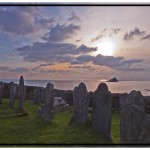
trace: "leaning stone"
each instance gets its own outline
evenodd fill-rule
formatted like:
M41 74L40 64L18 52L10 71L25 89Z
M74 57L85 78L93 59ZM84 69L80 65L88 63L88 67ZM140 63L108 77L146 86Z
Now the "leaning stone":
M79 86L74 88L73 95L73 103L74 111L72 119L72 121L76 122L83 123L87 122L88 118L88 114L89 100L88 93L86 87L87 86L83 83L80 83Z
M3 82L0 82L0 104L2 104L2 100L3 92L3 86L4 88Z
M92 125L93 129L100 133L105 137L109 139L111 139L111 126L112 112L111 114L112 106L112 95L110 91L108 91L108 88L106 84L104 83L100 83L97 89L94 93L93 98L93 108L92 121Z
M135 105L129 105L131 106L127 107L120 112L120 140L121 144L149 144L150 142L150 116L149 116L139 107Z
M19 82L19 86L18 99L19 97L18 109L19 111L23 111L23 107L24 93L24 81L23 76L21 76Z
M44 118L42 119L46 121L44 122L48 122L48 123L52 121L53 117L53 112L54 96L54 88L53 84L50 83L49 82L44 90L44 98L43 100L44 102L40 108L38 109L37 114L39 117Z

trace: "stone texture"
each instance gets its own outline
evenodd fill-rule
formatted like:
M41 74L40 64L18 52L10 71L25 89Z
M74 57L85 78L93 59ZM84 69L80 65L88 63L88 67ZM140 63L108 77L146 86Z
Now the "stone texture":
M48 123L52 121L53 117L53 112L54 96L54 88L53 84L50 83L49 82L44 90L44 96L43 100L44 102L40 108L38 110L37 115L47 122L48 122Z
M66 95L66 99L65 100L69 105L73 106L73 91L69 90L68 89L65 93Z
M131 91L128 95L127 93L121 95L120 98L120 110L121 110L131 105L135 105L138 106L144 110L145 106L145 103L144 98L141 93L140 91L136 91L135 90Z
M41 97L40 92L40 88L38 87L37 86L34 90L34 102L35 104L39 104L40 102L40 97L41 99L40 95Z
M19 87L18 96L19 101L18 105L18 109L19 111L23 111L23 107L24 93L24 81L23 76L21 76L19 81L19 85L18 89Z
M0 82L0 104L2 104L2 100L3 92L3 85L4 87L3 82Z
M150 144L150 116L149 116L139 107L135 105L129 105L131 106L127 107L120 112L120 142L123 144Z
M86 87L87 86L83 83L80 83L79 86L74 88L73 95L73 103L74 111L72 119L72 121L81 123L85 123L88 119L88 110L89 102L88 93Z
M104 83L100 83L97 89L94 93L93 98L93 108L92 121L92 125L93 129L100 133L105 137L109 139L111 139L111 126L112 112L111 114L112 108L112 96L111 92L108 91L108 88L106 84Z
M147 114L150 115L150 96L146 96L144 97L145 105L145 109L144 109Z
M10 94L9 103L9 107L14 107L15 97L17 87L18 86L13 83L15 82L10 82L8 86L9 90L9 96Z
M40 88L40 103L43 103L44 101L44 88Z
M24 94L23 101L26 101L26 91L27 87L25 85L24 88Z

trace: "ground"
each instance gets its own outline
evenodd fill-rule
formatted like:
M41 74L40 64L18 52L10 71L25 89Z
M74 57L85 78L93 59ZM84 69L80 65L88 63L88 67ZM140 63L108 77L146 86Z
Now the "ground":
M90 126L90 124L91 123L82 125L83 124L78 124L70 123L70 121L72 114L72 109L71 107L64 111L58 112L54 114L54 119L52 123L50 124L45 123L44 121L38 118L37 119L36 113L38 105L33 104L30 102L25 102L24 104L24 108L27 113L28 111L28 116L14 117L9 117L10 115L13 116L17 113L9 108L8 107L8 101L9 100L5 99L0 107L0 144L62 144L58 146L60 146L63 144L72 144L76 145L81 144L101 144L114 143L119 144L120 136L120 130L119 132L120 127L119 114L115 113L113 113L112 118L112 142L109 141L103 138L100 134L95 132ZM16 101L15 106L17 109L17 103Z

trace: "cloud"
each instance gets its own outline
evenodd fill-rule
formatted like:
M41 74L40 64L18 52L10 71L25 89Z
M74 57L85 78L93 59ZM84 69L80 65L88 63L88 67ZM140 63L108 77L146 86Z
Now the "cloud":
M140 28L139 30L136 26L135 28L128 33L128 32L125 34L123 39L126 41L133 40L135 36L142 36L147 32L143 31L140 31Z
M89 65L73 65L69 66L69 68L78 69L82 69L91 70L91 71L95 70L95 68Z
M96 56L95 57L90 55L81 55L74 58L70 63L71 64L70 69L72 65L73 67L71 68L82 68L79 66L85 64L90 63L94 65L109 67L109 68L114 69L120 71L142 71L147 68L145 67L140 66L144 61L144 59L126 59L123 57L106 56L104 56L100 54Z
M9 69L9 71L20 73L24 73L29 71L29 69L24 67L17 67L19 68Z
M98 50L96 49L98 48L89 47L82 45L78 47L75 45L67 43L62 43L46 42L44 43L38 42L34 43L32 44L34 45L29 45L21 47L19 47L15 50L20 54L18 55L22 56L25 61L35 62L40 61L55 63L71 62L75 56L73 55L78 55L85 54L94 51Z
M122 28L105 28L104 30L100 32L100 34L95 37L91 39L91 42L94 42L103 38L104 37L110 37L117 34L121 29Z
M45 25L48 24L52 23L56 20L54 18L48 19L45 18L41 15L39 7L33 6L27 7L29 6L18 6L16 7L1 7L0 10L0 28L1 32L5 32L16 36L22 36L31 34L39 31L39 29L44 28L45 28Z
M53 65L55 64L51 63L44 63L46 64L42 64L38 65L41 67Z
M47 27L48 29L52 24L53 26L53 22L54 24L57 20L57 17L48 18L40 17L41 18L36 18L36 20L35 20L37 24L38 24L42 27L41 28Z
M71 13L71 14L69 18L68 17L67 21L72 22L78 22L76 23L81 22L80 16L79 18L74 11L72 12Z
M0 71L8 71L9 69L9 67L5 66L4 67L0 67Z
M20 73L24 73L29 71L29 69L24 67L11 68L7 66L3 66L5 67L0 67L0 71L3 72L7 72Z
M80 26L78 25L71 24L67 25L66 24L60 25L58 24L52 28L51 29L49 33L45 33L47 34L43 37L44 40L49 41L54 41L58 42L63 41L67 39L73 37L71 36L77 32L75 31L79 31L80 30Z
M77 43L82 41L82 38L78 39L76 41Z
M142 67L138 67L133 65L139 63L141 63L145 61L142 59L131 59L125 60L124 57L118 57L108 56L104 56L100 54L93 58L93 61L92 61L94 65L97 65L109 67L116 70L123 71L142 71L145 69Z
M55 69L40 69L39 72L43 73L47 73L54 74L52 73L64 74L73 73L77 73L75 71L69 70L63 70L57 69L59 70Z
M144 62L144 60L142 59L125 59L124 57L104 56L100 54L94 57L94 56L89 55L89 53L97 50L97 48L89 47L82 45L78 47L75 45L68 43L47 42L43 43L39 42L37 42L32 45L29 45L17 48L16 51L20 54L18 55L22 56L25 61L34 62L45 62L34 68L31 70L38 70L43 67L46 66L62 63L67 63L73 65L71 66L80 65L84 65L88 63L92 63L94 65L104 66L113 69L121 71L141 71L145 69L145 67L138 66L138 64L140 64Z
M72 65L77 64L82 64L87 62L91 62L93 58L93 56L89 55L81 55L79 56L75 58L73 58L75 59L70 62Z
M150 39L150 34L147 35L142 38L142 40Z

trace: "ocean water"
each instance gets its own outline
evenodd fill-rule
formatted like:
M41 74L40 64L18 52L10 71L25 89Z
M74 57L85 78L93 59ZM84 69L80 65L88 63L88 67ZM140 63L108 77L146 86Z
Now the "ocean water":
M65 80L25 80L25 85L34 86L38 86L45 87L48 82L50 82L54 84L54 88L57 89L69 90L73 90L75 86L77 86L80 82L84 82L86 85L88 91L94 91L96 90L98 86L102 81L98 80ZM113 93L123 93L127 92L128 93L133 90L137 90L141 91L143 95L148 96L150 96L150 91L148 91L144 89L148 89L150 90L150 81L120 81L118 82L106 82L106 83L108 86L109 90ZM12 81L18 84L18 80L3 80L4 82L8 82Z

